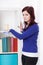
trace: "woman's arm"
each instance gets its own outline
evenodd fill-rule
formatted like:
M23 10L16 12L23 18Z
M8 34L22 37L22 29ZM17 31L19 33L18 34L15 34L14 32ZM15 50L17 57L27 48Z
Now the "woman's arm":
M12 29L10 29L10 31L8 32L10 32L18 38L20 39L24 39L30 36L39 31L39 29L37 25L35 24L33 25L26 30L26 31L21 34Z

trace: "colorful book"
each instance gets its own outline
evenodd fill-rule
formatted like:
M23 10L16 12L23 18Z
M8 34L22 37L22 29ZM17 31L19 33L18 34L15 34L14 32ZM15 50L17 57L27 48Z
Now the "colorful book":
M8 38L6 37L4 38L2 38L2 51L4 52L8 52Z
M0 54L2 51L2 39L0 39Z
M8 52L11 52L11 37L8 37Z
M17 52L18 50L18 42L17 38L13 38L12 36L11 41L11 52Z

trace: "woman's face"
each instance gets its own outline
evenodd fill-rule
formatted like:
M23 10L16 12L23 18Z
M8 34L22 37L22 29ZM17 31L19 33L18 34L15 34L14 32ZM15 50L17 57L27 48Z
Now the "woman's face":
M23 13L23 17L25 22L30 22L30 14L26 11L21 12Z

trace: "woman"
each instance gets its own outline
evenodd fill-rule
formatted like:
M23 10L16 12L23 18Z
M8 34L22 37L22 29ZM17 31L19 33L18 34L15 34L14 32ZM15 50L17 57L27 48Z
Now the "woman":
M36 64L38 60L38 54L37 41L39 29L38 25L35 21L34 8L30 6L26 6L28 7L24 7L22 10L22 12L24 20L24 25L25 25L23 29L22 25L22 23L20 27L22 34L19 33L12 29L10 29L10 31L8 32L10 32L15 36L21 40L22 38L23 42L23 46L22 53L22 59L21 57L22 61L22 65L36 65Z

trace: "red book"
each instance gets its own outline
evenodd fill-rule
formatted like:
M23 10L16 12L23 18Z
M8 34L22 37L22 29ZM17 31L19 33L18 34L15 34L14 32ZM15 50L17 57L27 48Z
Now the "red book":
M17 38L13 38L12 36L11 41L11 52L17 52L18 50L18 39Z

